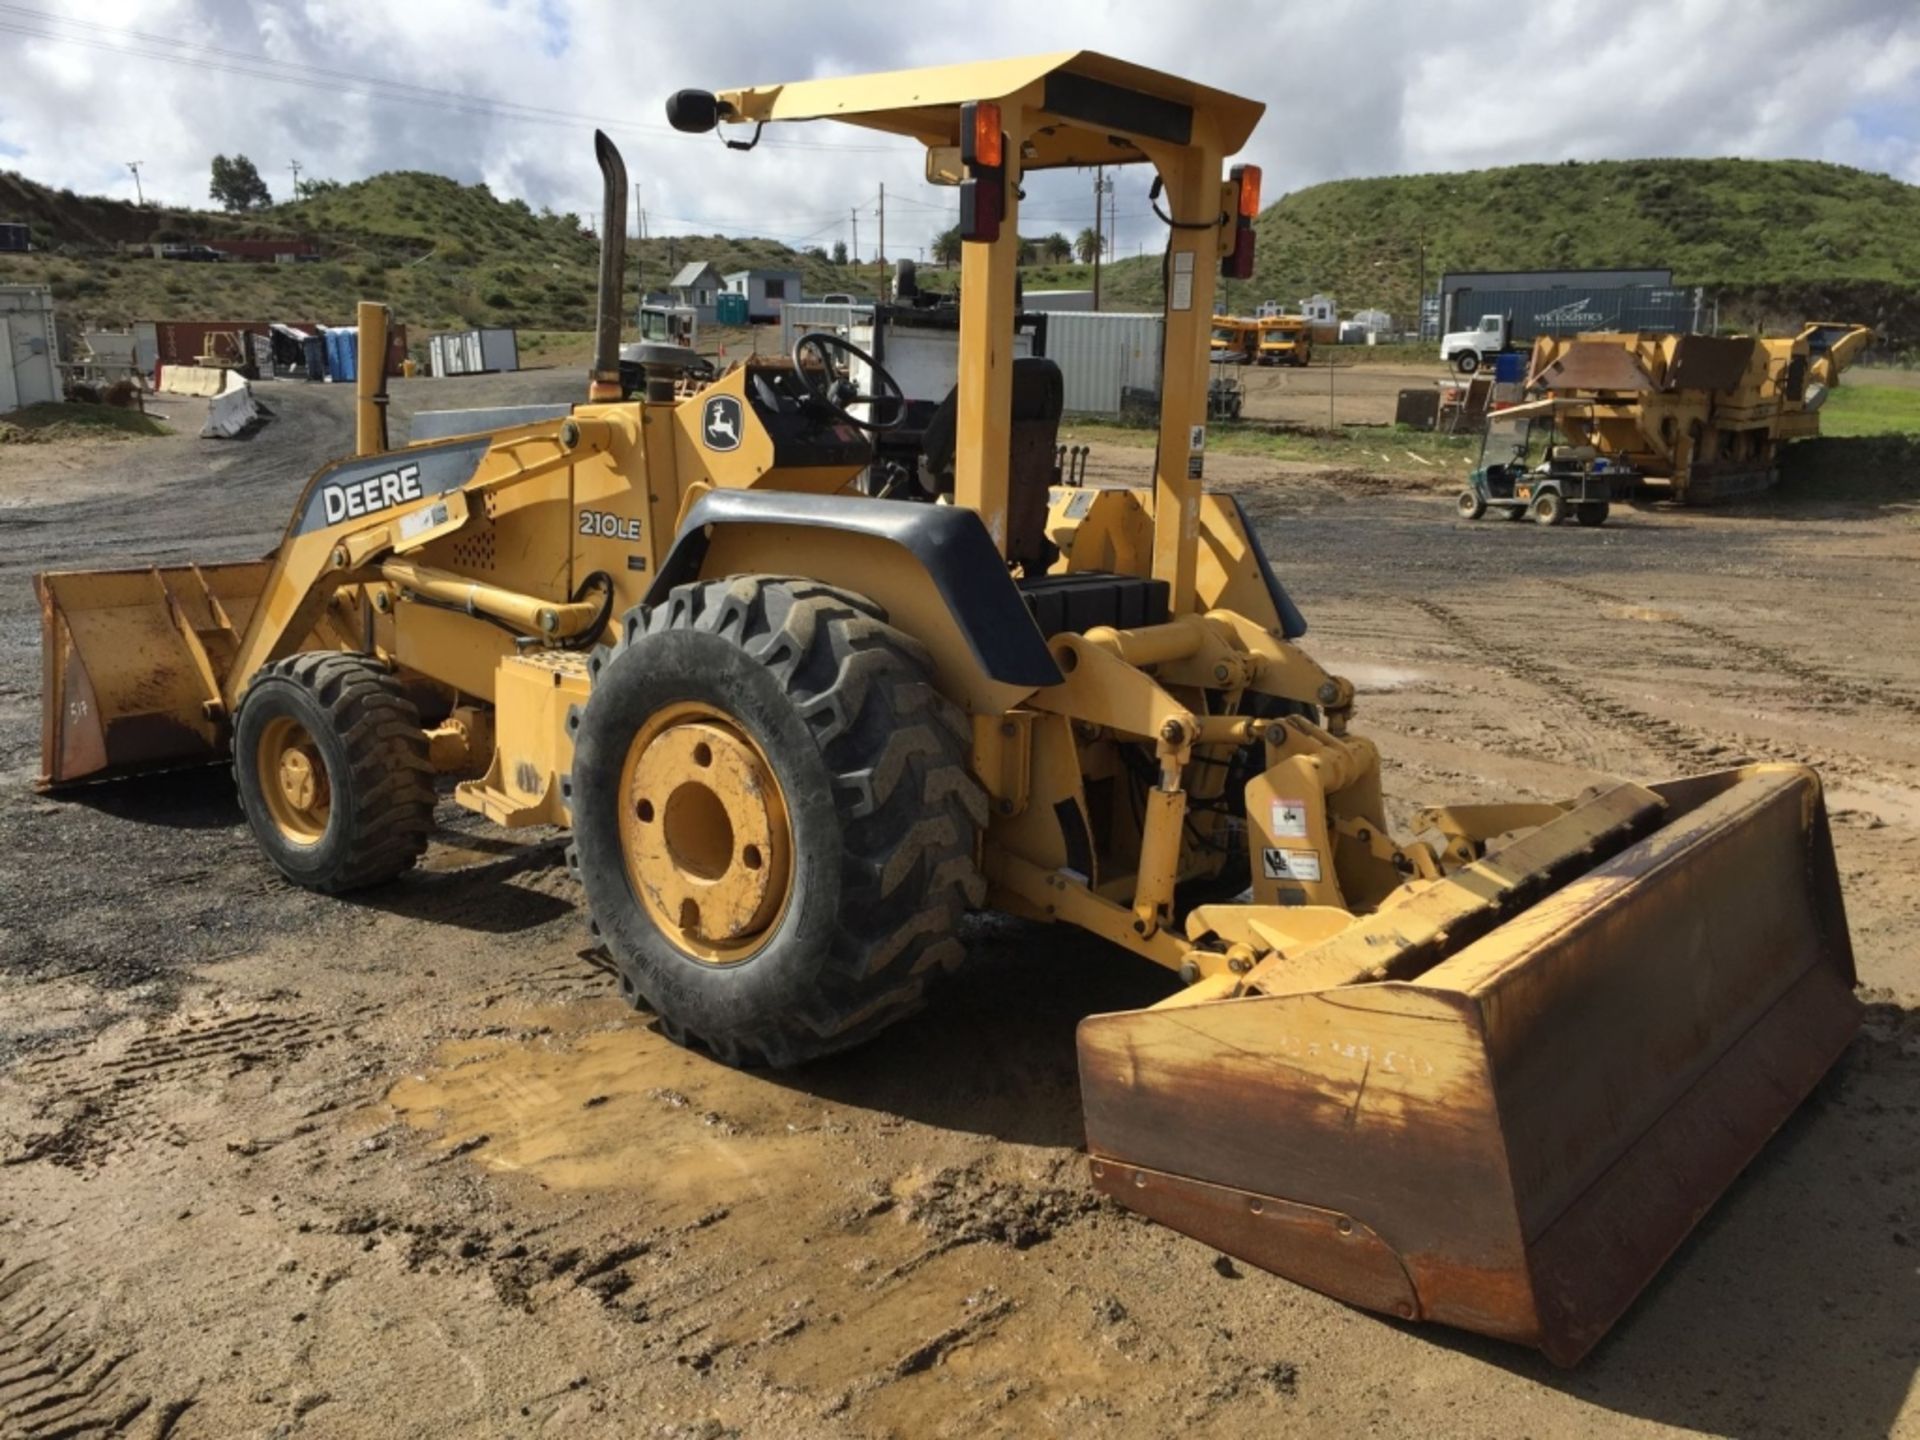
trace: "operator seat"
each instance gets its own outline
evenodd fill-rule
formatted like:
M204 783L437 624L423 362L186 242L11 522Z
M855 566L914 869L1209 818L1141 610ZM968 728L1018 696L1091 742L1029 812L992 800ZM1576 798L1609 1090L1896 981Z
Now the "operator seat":
M1013 360L1006 558L1034 567L1049 564L1054 554L1045 532L1049 487L1056 482L1058 431L1064 403L1064 381L1058 363L1043 357L1024 357ZM957 384L934 410L922 437L922 458L936 494L953 493L957 439Z

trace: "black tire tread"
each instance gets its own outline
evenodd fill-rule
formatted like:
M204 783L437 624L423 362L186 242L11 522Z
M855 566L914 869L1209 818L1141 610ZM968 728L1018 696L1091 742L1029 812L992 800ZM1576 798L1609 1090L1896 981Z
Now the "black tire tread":
M615 646L589 665L594 676L638 636L673 629L701 630L731 638L778 679L820 746L844 822L840 913L823 979L810 1003L753 1037L700 1034L662 1013L662 1030L678 1043L699 1045L730 1064L788 1066L857 1045L924 1004L930 979L959 965L965 952L954 933L962 912L986 899L975 855L976 836L988 821L988 797L970 772L971 728L965 713L934 688L929 653L915 639L888 623L882 609L861 595L799 577L747 576L680 585L652 608L638 607L623 618ZM648 998L624 986L636 1005Z
M253 682L279 677L311 694L345 747L351 771L350 793L354 803L348 818L351 859L327 877L308 886L324 893L337 894L385 882L413 867L427 847L436 799L427 742L418 711L389 670L367 657L343 652L301 652L265 666ZM235 754L234 767L253 763L252 757Z

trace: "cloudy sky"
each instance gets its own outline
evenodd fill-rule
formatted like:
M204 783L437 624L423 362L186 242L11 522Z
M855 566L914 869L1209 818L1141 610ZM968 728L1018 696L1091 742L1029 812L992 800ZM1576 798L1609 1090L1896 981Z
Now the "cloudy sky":
M1249 157L1265 167L1267 197L1323 179L1578 158L1727 155L1824 158L1920 182L1920 4L1913 0L1618 0L1606 6L1435 6L1404 0L1188 0L1183 4L1045 0L841 0L836 3L539 0L39 0L0 4L0 166L79 191L133 197L133 160L151 199L204 204L211 155L246 152L281 198L296 160L306 175L349 180L388 168L430 169L559 210L591 211L598 201L589 134L599 123L621 144L655 234L725 231L829 245L858 226L859 254L871 255L879 185L886 183L889 251L908 254L950 221L951 192L926 188L911 144L837 126L792 127L747 156L668 130L662 119L666 94L1086 46L1265 100ZM1022 231L1076 230L1091 217L1091 177L1068 173L1030 187ZM1121 254L1160 243L1140 174L1125 174L1115 200Z

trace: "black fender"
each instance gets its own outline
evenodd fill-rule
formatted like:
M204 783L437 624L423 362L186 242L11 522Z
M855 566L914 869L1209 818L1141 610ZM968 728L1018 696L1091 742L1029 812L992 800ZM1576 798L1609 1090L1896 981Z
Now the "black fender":
M680 528L644 599L649 606L663 602L671 588L698 579L714 530L731 525L816 527L869 535L896 545L909 554L930 577L984 672L995 681L1031 690L1062 683L1063 677L991 537L975 511L958 507L854 496L726 489L710 491L697 500Z

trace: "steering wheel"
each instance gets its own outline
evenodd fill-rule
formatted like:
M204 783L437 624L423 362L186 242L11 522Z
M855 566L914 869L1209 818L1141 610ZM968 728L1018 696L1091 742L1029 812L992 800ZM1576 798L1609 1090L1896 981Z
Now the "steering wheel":
M874 358L836 333L810 332L797 338L792 354L795 369L810 398L825 406L838 419L868 433L887 431L899 425L907 416L907 400L899 384ZM877 391L864 395L837 369L836 356L859 360L867 366ZM850 413L849 406L866 404L870 418L878 413L882 403L891 405L890 419L862 419ZM810 367L803 358L811 353L819 363Z

